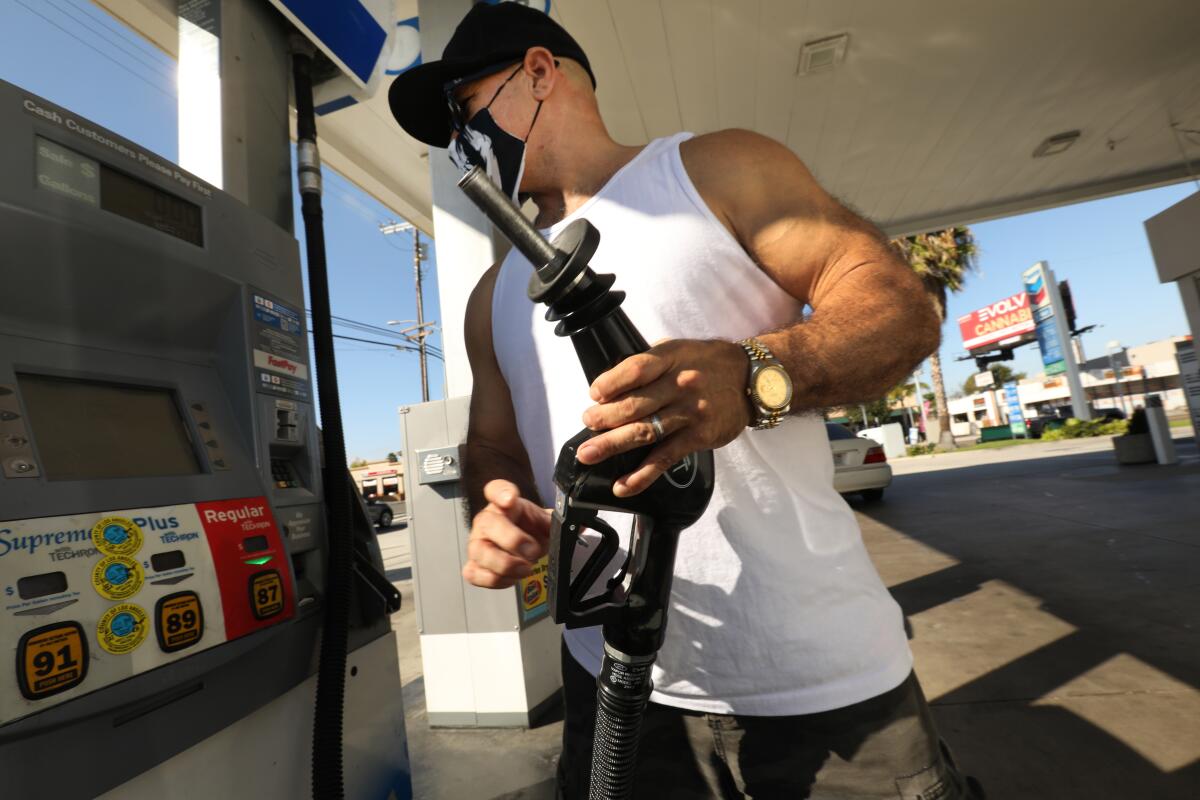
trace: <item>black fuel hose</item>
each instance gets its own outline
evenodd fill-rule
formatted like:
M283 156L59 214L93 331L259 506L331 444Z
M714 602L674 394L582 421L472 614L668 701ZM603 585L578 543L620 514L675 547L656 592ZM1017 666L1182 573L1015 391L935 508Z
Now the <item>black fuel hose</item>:
M297 127L297 168L304 224L317 386L325 458L324 489L328 510L328 540L329 560L325 589L325 619L320 643L312 743L312 795L314 800L341 800L344 796L342 740L353 557L351 534L351 502L344 476L348 473L337 383L321 199L321 179L311 80L312 61L311 46L305 42L293 48L293 72Z

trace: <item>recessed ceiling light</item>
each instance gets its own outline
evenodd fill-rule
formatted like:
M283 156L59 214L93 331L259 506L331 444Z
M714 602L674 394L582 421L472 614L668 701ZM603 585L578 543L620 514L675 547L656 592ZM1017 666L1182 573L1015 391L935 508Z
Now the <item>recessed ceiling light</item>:
M1078 129L1053 135L1041 142L1032 154L1034 158L1038 158L1057 154L1069 149L1080 137L1081 133Z
M841 34L805 43L801 49L797 75L805 75L832 70L839 63L843 60L848 44L848 34Z

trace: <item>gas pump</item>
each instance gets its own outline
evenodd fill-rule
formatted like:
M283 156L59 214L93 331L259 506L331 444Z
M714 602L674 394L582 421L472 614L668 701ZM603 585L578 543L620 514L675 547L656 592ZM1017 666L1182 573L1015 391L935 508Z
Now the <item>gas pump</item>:
M400 599L386 579L372 528L345 472L323 470L297 245L291 235L242 203L151 152L40 97L0 81L0 317L0 650L0 770L5 798L156 797L289 798L308 796L315 674L330 597L341 593L349 630L344 680L347 797L410 797L396 646L388 618ZM331 576L330 552L341 536L346 546L342 585ZM341 530L330 526L329 497L345 497ZM340 796L340 785L317 796Z

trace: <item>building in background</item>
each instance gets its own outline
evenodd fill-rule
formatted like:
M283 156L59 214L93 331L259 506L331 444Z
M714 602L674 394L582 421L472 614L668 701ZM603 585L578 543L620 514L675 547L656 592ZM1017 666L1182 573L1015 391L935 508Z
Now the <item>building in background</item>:
M1189 342L1192 337L1173 337L1115 351L1112 365L1107 355L1080 364L1080 376L1089 403L1094 410L1118 409L1129 415L1134 409L1145 406L1147 395L1159 395L1169 417L1187 417L1187 402L1182 387L1178 362L1175 356L1177 342ZM1007 416L1003 399L997 396L1002 387L990 387L984 391L950 400L951 429L955 436L977 435L981 427L1006 424ZM1024 417L1071 415L1070 393L1065 376L1040 374L1018 382L1018 397Z
M368 463L351 469L351 473L356 486L358 486L365 500L372 498L395 502L405 501L404 478L404 464L402 460L395 462L384 460Z

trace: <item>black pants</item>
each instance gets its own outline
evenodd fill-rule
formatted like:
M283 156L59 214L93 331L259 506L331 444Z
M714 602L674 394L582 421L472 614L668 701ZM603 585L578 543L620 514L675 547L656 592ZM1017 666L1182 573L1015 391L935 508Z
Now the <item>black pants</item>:
M965 800L984 797L975 780L962 778L936 732L916 676L912 673L900 686L882 695L845 708L815 714L781 717L755 717L701 713L650 703L644 717L634 798L726 800L749 798L757 800L831 800L881 798L900 800ZM595 713L596 680L570 655L564 643L562 650L565 716L558 780L560 800L583 800L587 798Z

